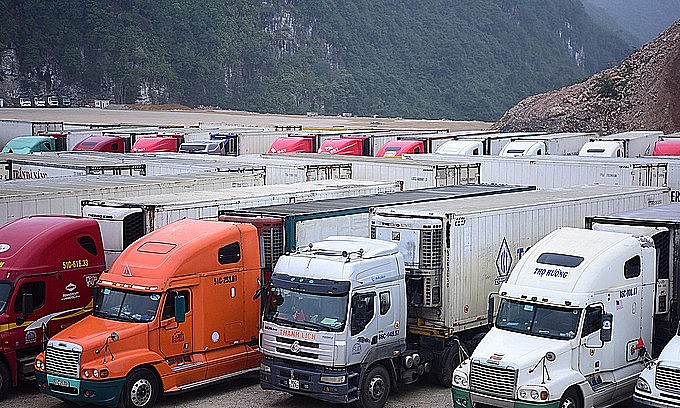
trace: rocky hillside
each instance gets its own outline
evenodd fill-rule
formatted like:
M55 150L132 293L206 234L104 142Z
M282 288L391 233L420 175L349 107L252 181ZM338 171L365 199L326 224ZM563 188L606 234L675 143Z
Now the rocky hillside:
M666 133L680 131L680 20L659 36L623 61L620 65L595 74L583 82L550 92L528 97L507 111L503 117L495 124L495 128L505 131L532 130L545 130L553 132L574 131L593 131L603 133L648 129L653 130L662 130Z

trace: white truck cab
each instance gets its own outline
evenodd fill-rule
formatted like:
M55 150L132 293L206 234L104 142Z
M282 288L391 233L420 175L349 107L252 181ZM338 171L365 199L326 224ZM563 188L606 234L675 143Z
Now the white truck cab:
M623 233L562 228L549 234L530 249L512 271L507 282L500 287L500 301L494 325L482 340L471 356L454 371L452 392L454 407L471 407L477 405L503 407L583 408L608 406L630 398L639 373L643 368L643 345L651 345L655 289L656 257L652 239ZM490 314L494 309L490 300Z
M546 151L546 147L544 141L526 140L516 140L512 141L504 146L499 155L511 157L524 156L543 155Z
M656 407L678 407L680 399L680 360L680 326L677 335L672 338L664 348L659 356L655 361L648 363L640 374L635 387L633 398L636 403L641 406Z
M579 152L578 156L593 157L625 157L624 148L624 141L617 141L611 140L609 141L593 141L585 143Z
M260 369L261 388L313 396L324 401L344 403L358 401L365 407L382 407L385 403L396 375L415 381L426 369L417 355L407 353L406 338L405 266L403 258L394 243L355 237L330 237L293 254L280 257L272 274L270 287L266 293L260 341L261 350L265 356ZM395 367L392 359L404 357L404 366Z
M483 155L483 144L481 140L449 140L441 145L435 152L436 154L451 155Z

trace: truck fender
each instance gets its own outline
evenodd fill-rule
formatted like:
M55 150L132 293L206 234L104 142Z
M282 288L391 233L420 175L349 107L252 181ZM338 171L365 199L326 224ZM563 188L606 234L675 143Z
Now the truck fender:
M382 365L386 368L390 375L391 385L392 390L397 390L399 383L396 370L396 367L392 359L387 359L383 360L374 361L369 364L361 364L360 375L360 383L367 371L371 368L376 365Z

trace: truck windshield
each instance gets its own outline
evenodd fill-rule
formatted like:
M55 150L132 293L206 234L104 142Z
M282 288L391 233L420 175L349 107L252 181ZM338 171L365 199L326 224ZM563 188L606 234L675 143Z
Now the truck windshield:
M8 283L4 283L0 282L0 314L3 313L6 307L8 301L11 294L11 285Z
M533 335L543 337L558 339L573 339L576 335L581 313L581 309L572 309L546 306L527 303L505 299L502 299L500 304L495 326L500 329Z
M97 298L94 307L94 315L101 318L120 321L145 323L151 321L155 318L158 308L161 295L157 293L150 293L127 291L109 288L99 288Z
M325 331L340 332L344 330L347 315L348 295L327 295L306 293L280 288L272 288L269 294L269 300L265 307L264 321L292 327L313 329Z

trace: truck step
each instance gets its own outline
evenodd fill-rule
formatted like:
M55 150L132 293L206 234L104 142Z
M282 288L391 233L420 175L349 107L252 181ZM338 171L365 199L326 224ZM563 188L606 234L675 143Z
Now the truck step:
M25 356L17 359L17 364L19 368L19 373L25 375L32 375L34 371L34 366L35 356Z

